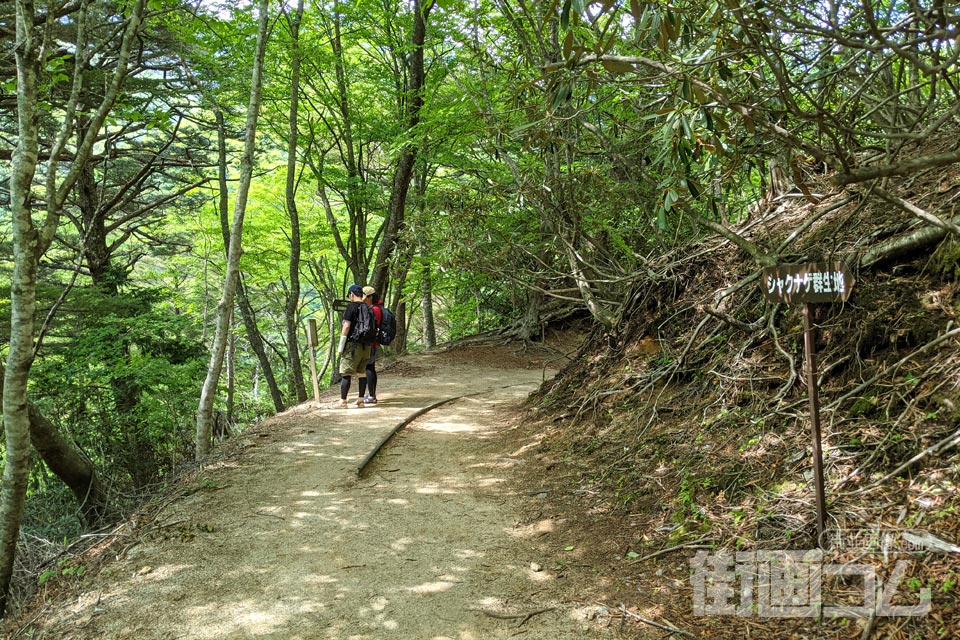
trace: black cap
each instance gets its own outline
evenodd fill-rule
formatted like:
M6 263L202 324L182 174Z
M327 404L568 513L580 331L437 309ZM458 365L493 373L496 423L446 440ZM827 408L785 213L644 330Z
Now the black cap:
M352 294L360 297L364 297L363 290L360 286L356 284L352 284L348 290L348 296Z

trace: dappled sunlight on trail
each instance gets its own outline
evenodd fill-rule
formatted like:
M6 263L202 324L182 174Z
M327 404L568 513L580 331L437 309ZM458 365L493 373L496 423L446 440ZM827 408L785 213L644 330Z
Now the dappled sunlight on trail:
M490 371L470 378L470 386L447 385L460 396L488 389L487 393L464 397L418 419L381 452L363 479L356 476L356 467L382 436L405 417L437 401L437 386L426 396L424 380L383 383L384 403L367 409L335 409L331 403L305 404L267 422L240 445L245 450L229 464L212 465L195 492L164 510L140 541L87 585L87 592L71 607L63 607L50 638L321 638L328 639L511 638L518 621L500 612L544 611L522 627L526 638L592 638L550 595L555 575L530 569L531 557L519 542L532 536L517 530L505 503L504 472L519 461L490 447L497 434L497 413L535 388L540 371L526 372L526 386L517 372Z

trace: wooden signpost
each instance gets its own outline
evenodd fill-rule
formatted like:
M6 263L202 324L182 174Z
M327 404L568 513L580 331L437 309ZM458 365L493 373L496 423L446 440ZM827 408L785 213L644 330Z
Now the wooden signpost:
M846 264L840 262L781 265L764 268L761 279L761 287L766 300L773 303L803 304L804 346L806 357L805 373L807 381L813 445L814 480L816 493L818 545L823 546L827 515L825 502L821 436L814 329L811 316L811 303L824 303L845 302L849 297L855 281Z
M320 402L320 392L316 365L315 350L318 344L318 338L317 323L316 319L310 318L308 322L307 338L310 357L310 366L312 382L314 393L314 398L316 402Z

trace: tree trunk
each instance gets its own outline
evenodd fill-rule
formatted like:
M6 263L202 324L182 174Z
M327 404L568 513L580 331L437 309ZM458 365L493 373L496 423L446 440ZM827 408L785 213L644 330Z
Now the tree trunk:
M223 362L228 331L228 322L233 304L238 280L243 222L253 170L253 159L257 122L259 114L262 84L262 72L268 28L268 0L259 0L259 24L250 98L247 114L244 149L241 164L240 179L231 230L223 292L217 311L216 331L211 352L211 357L198 408L195 447L197 460L203 460L209 454L214 420L213 411L216 392Z
M282 412L285 406L281 391L268 356L265 343L259 330L255 313L246 290L242 277L238 277L237 288L237 302L251 348L255 354L260 365L260 371L271 395L276 412Z
M389 271L389 262L397 242L404 220L407 194L413 174L414 165L419 148L417 142L407 142L401 151L400 156L393 178L391 195L383 237L376 256L372 273L371 284L379 291L385 291L388 285ZM411 56L409 70L410 81L406 103L406 117L405 130L410 133L419 123L425 83L424 50L427 20L434 1L428 0L425 7L421 5L421 0L414 0L413 5L414 26L412 36L413 52Z
M396 338L392 344L395 345L395 351L397 355L404 355L407 351L406 345L407 341L407 330L406 303L402 301L396 306L395 313L397 328Z
M432 272L429 264L425 264L422 271L423 295L421 303L422 307L425 347L429 350L436 346L437 341L433 310L433 293Z
M16 45L18 137L11 164L10 202L13 231L14 270L11 279L11 330L3 392L3 416L6 446L0 509L0 617L5 613L28 482L30 451L27 395L27 379L33 359L33 336L39 239L31 217L30 189L37 165L39 145L37 110L39 55L40 45L32 27L34 16L33 3L27 0L16 0Z
M260 369L267 384L276 412L284 410L284 401L269 359L258 327L254 310L248 299L244 283L241 276L237 284L237 304L251 348L258 360ZM223 111L216 107L215 112L218 130L219 184L219 210L225 251L228 252L230 241L229 212L229 193L227 177L226 134ZM206 331L206 324L204 324L204 335Z
M544 297L542 293L532 289L526 291L526 304L524 308L524 313L518 327L518 335L521 340L534 340L539 339L542 332L542 324L541 311Z
M31 173L26 175L24 168L29 166L29 150L21 139L15 153L11 193L14 228L14 268L11 280L11 329L3 393L3 416L6 446L3 477L2 502L0 509L0 616L5 612L23 509L25 505L31 458L30 427L27 398L27 380L33 360L33 340L36 299L36 277L39 252L38 234L31 221L28 198Z
M885 240L875 245L865 252L859 260L859 267L868 269L878 263L932 246L945 238L948 232L943 227L933 226L924 226L909 232ZM950 220L954 224L960 225L960 216L956 216Z
M292 55L288 142L287 155L286 204L291 227L290 232L291 251L289 265L290 287L285 307L288 364L294 392L299 402L304 402L307 398L300 356L298 322L300 302L300 223L296 200L297 143L298 131L297 126L301 57L299 42L299 33L304 4L304 0L299 0L290 26L292 45Z
M91 460L62 436L54 425L40 413L31 403L28 407L30 419L30 430L31 442L41 458L51 471L69 488L76 498L80 514L84 523L89 527L94 527L108 519L111 515L106 491Z
M15 0L16 45L14 51L17 80L17 141L10 167L10 212L13 234L13 269L11 277L11 325L3 393L3 415L6 445L0 511L0 617L5 613L28 482L31 451L29 406L27 400L27 383L34 356L37 263L53 239L59 223L62 205L74 187L91 152L98 132L114 103L126 76L130 53L141 25L145 0L139 0L131 5L113 77L105 87L101 102L91 116L91 129L75 151L72 163L65 172L58 171L58 163L73 124L77 104L73 100L66 106L63 125L51 150L47 171L46 216L39 228L34 225L30 190L36 173L39 152L39 133L38 76L45 63L44 57L49 48L33 25L38 24L33 0ZM86 6L81 5L77 23L82 25L86 18ZM83 76L74 77L75 95L79 92ZM77 51L86 50L86 43L78 43Z
M227 390L225 419L228 426L234 423L236 384L236 338L233 331L235 314L231 314L229 325L229 333L226 357Z
M94 464L83 452L61 435L59 431L32 403L28 403L28 413L30 421L30 439L33 447L50 470L69 488L76 498L82 521L89 527L94 527L107 519L110 514L107 492L100 481ZM5 368L0 364L0 396L4 385Z

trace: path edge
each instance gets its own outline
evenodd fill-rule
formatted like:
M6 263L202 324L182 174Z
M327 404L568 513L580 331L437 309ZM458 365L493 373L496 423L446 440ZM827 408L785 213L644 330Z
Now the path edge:
M357 468L355 472L357 477L362 477L366 469L376 456L396 434L418 418L431 411L444 405L466 398L485 394L495 390L504 389L520 386L524 386L529 383L521 383L502 386L462 395L451 397L431 404L418 410L394 426L375 446L366 456Z

